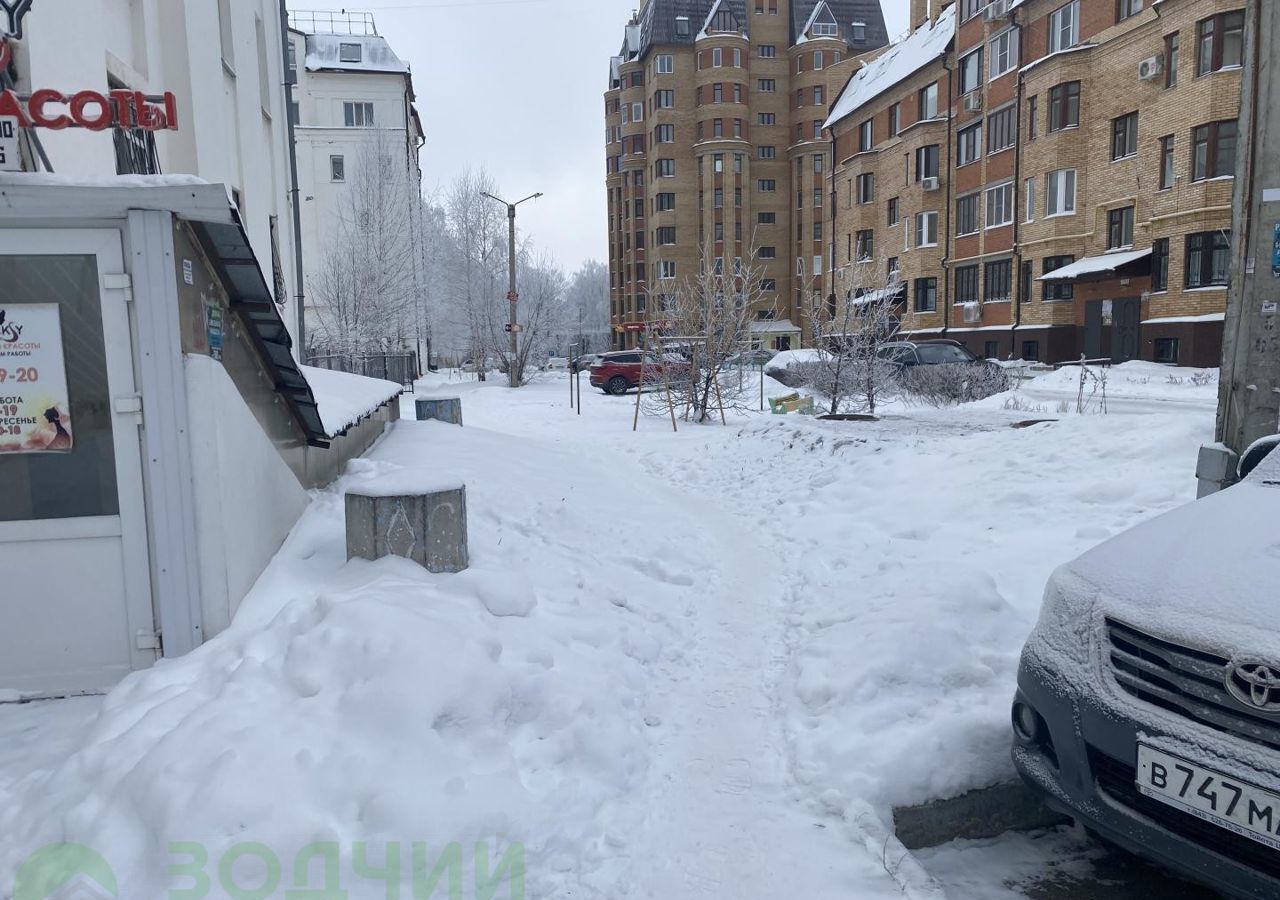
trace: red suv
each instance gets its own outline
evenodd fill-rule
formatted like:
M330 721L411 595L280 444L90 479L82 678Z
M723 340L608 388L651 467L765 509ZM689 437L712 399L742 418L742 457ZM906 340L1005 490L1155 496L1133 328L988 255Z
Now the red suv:
M638 386L643 379L646 383L661 382L665 370L669 377L687 376L690 364L678 358L668 357L664 362L655 353L635 350L604 353L589 367L590 384L608 394L621 395Z

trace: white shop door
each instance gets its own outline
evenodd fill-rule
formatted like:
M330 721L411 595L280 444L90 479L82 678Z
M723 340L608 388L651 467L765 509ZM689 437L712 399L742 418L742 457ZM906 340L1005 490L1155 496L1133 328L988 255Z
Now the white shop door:
M156 658L138 413L130 330L128 281L124 276L120 233L114 230L0 229L0 448L0 700L18 693L43 696L105 691L131 671L151 665Z

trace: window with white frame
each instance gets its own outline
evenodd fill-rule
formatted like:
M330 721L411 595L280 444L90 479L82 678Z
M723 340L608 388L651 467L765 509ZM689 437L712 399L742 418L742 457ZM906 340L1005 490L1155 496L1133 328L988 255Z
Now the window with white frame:
M659 262L658 267L659 271L658 276L660 280L672 280L676 278L676 262L664 260Z
M824 68L824 62L823 51L819 50L814 52L813 57L813 70L820 70Z
M986 228L990 229L1012 224L1014 211L1014 186L1011 182L987 189L986 194Z
M1019 57L1019 32L1017 28L1012 28L991 39L989 46L989 78L993 80L1011 71L1018 65Z
M359 63L363 61L362 46L359 42L341 42L339 57L341 63Z
M330 159L331 175L331 181L336 182L341 182L345 181L345 159L343 155L331 155Z
M870 151L874 146L873 123L873 119L869 119L859 124L859 142L858 146L859 152L863 152Z
M1049 17L1048 48L1049 53L1059 52L1075 46L1079 41L1079 24L1080 0L1074 0L1052 12Z
M983 49L979 47L959 60L959 95L968 94L978 89L981 85Z
M657 74L674 74L674 59L673 55L659 55L657 58Z
M938 213L934 211L918 213L915 218L915 244L916 248L929 247L936 247L938 243Z
M1046 184L1046 216L1050 216L1074 214L1076 210L1076 184L1077 178L1075 169L1060 169L1048 173Z
M374 107L373 102L343 102L345 127L360 128L370 128L375 126Z
M836 23L826 23L818 22L813 25L812 32L815 37L838 37L838 27Z
M632 102L631 121L637 123L642 122L644 117L644 104L641 102Z
M722 67L723 59L723 53L722 48L712 48L712 67L717 68Z
M1024 183L1025 210L1024 215L1024 221L1028 223L1034 221L1035 205L1035 177L1027 177Z

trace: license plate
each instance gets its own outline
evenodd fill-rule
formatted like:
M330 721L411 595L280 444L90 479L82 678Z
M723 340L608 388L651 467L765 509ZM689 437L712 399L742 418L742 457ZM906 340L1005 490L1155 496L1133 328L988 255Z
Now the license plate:
M1280 795L1271 792L1204 766L1139 743L1136 786L1144 795L1280 851Z

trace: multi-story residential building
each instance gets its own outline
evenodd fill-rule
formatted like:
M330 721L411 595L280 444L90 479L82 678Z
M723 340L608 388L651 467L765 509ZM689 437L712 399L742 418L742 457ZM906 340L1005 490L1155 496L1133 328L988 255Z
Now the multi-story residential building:
M387 189L384 194L406 205L403 214L395 217L413 231L421 227L419 151L425 141L409 65L400 59L378 31L372 13L291 11L287 63L292 86L299 191L301 195L304 284L307 288L308 345L324 342L315 304L324 301L315 287L325 260L342 239L338 230L360 167L377 168L374 157L396 161L395 190ZM418 243L410 233L407 247L416 248Z
M1201 366L1217 365L1225 310L1243 30L1241 0L966 0L932 11L916 0L908 39L851 77L828 122L836 150L833 190L858 193L858 184L874 182L896 192L905 172L917 180L920 144L938 148L941 169L936 191L909 195L878 222L866 206L842 202L834 213L835 260L859 233L877 249L903 240L899 267L908 296L903 323L910 336L952 336L979 354L1060 362L1077 358L1141 359ZM939 85L938 115L925 139L887 125L859 144L865 121L883 122L895 107L919 109L922 84ZM899 237L890 221L916 223ZM937 213L937 240L926 222Z
M803 320L798 303L805 292L822 292L825 277L826 181L830 150L822 135L831 97L832 74L852 56L870 53L888 42L879 0L649 0L627 26L620 54L611 60L609 90L605 93L611 320L616 348L635 346L665 297L704 266L725 270L742 260L759 268L762 288L756 333L761 343L785 349L801 341Z
M89 177L122 174L190 174L228 187L262 271L273 281L276 300L283 304L295 297L293 234L285 100L281 0L135 0L125 3L102 0L53 0L32 5L26 17L23 39L11 42L13 67L0 78L21 93L50 88L61 92L130 90L149 95L173 94L178 128L155 131L131 128L42 128L27 139L38 141L48 165L30 150L23 153L24 164L33 169L50 167L58 175ZM292 329L296 317L284 315Z

